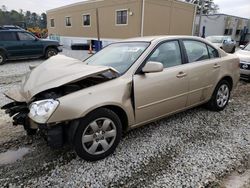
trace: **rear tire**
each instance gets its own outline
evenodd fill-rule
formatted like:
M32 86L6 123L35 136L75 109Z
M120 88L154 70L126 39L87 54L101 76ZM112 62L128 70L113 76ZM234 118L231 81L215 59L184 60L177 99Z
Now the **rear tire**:
M78 128L77 127L76 133L74 139L74 144L75 150L78 156L85 160L90 161L95 161L100 160L106 157L114 152L121 139L122 133L122 124L117 114L110 110L105 108L101 108L92 112L84 118L81 121Z
M234 46L231 52L231 53L235 53L236 48Z
M1 65L5 64L6 60L6 55L2 52L0 50L0 65Z
M212 96L212 97L206 105L206 106L209 110L216 111L220 111L224 110L228 103L230 98L231 90L231 85L225 80L221 80L217 85Z
M45 54L45 58L47 59L58 54L58 53L57 49L50 47L46 50Z

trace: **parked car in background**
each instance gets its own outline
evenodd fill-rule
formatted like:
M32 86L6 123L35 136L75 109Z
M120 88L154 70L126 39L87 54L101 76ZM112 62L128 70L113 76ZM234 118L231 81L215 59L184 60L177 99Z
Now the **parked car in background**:
M209 36L205 38L216 46L224 50L225 52L230 53L234 53L236 48L236 41L235 41L229 36Z
M2 107L14 119L14 125L23 125L28 134L36 133L37 129L46 136L49 145L53 147L61 146L67 141L72 143L78 155L84 159L92 161L103 159L114 152L121 138L123 132L176 113L205 103L210 110L221 111L227 106L231 92L236 86L239 80L239 58L235 55L227 53L201 38L185 36L165 36L157 37L150 37L129 39L122 42L114 43L106 47L83 62L65 56L59 55L51 58L34 69L26 76L20 90L13 90L4 94L14 101Z
M59 43L58 41L43 39L38 39L37 37L30 33L24 30L20 29L9 29L3 28L1 29L0 30L0 65L4 64L7 61L5 60L20 59L34 58L43 57L48 58L62 51L62 47Z
M242 46L240 47L242 48L235 52L235 53L240 59L240 70L241 78L244 79L250 80L250 44L249 42L246 46Z

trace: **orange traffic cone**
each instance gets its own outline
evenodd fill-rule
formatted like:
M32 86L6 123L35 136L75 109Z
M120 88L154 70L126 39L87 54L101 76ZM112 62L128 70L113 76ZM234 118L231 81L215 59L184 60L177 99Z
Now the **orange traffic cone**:
M89 51L88 54L93 54L92 45L90 43L89 47Z

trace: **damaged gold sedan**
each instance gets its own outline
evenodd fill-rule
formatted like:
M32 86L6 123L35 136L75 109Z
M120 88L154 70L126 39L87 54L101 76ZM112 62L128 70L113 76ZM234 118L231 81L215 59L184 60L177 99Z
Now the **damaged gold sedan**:
M239 59L234 55L227 54L201 38L184 36L162 36L160 37L148 37L131 39L109 45L83 62L60 55L51 58L30 71L24 79L20 90L5 92L6 96L15 101L2 107L13 119L13 125L23 125L29 135L36 134L38 130L44 134L51 147L60 147L67 143L71 143L79 156L83 159L93 161L102 159L114 152L120 140L123 133L131 129L184 110L203 104L212 110L219 111L224 109L228 103L232 89L236 87L239 79Z

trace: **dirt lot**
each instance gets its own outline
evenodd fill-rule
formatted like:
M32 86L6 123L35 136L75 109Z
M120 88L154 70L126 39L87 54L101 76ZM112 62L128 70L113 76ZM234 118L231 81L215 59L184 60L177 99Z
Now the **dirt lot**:
M151 124L127 133L122 140L115 154L101 161L91 163L79 159L73 151L68 147L56 151L48 148L45 141L38 135L34 137L32 144L26 137L22 127L12 127L10 118L0 111L0 187L76 187L199 187L232 187L238 185L250 187L249 181L250 177L250 128L250 83L241 81L234 93L228 107L222 112L217 113L208 111L202 107L198 107ZM19 85L23 74L28 71L28 64L40 64L44 60L22 61L12 62L0 67L0 106L9 101L1 95L4 91ZM66 55L70 55L82 59L87 55L80 52L75 52L65 51Z

